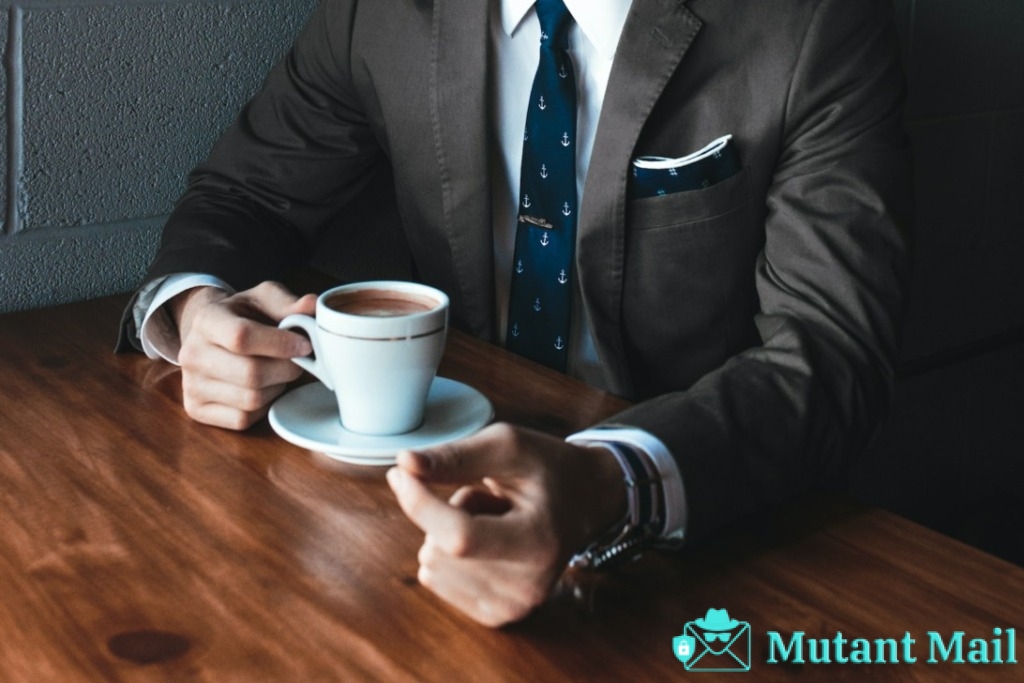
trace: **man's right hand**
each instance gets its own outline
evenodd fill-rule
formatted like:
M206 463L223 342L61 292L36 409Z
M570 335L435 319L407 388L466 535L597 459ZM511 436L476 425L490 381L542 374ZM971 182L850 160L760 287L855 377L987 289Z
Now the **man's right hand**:
M288 315L298 313L314 315L316 296L311 294L299 298L277 282L265 282L253 288L233 295L213 287L201 287L189 290L173 298L168 304L179 331L181 346L178 359L182 367L184 408L191 418L203 423L236 430L246 429L267 414L272 401L284 391L288 383L298 378L303 371L288 359L311 354L311 343L301 334L276 328L277 323Z

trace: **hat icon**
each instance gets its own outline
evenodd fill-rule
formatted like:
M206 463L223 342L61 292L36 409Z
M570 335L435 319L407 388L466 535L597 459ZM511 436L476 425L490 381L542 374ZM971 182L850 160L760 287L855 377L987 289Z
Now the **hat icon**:
M707 631L717 632L722 631L730 631L740 625L740 622L730 618L727 609L720 609L710 608L703 619L698 618L694 622L698 628Z
M682 661L687 671L749 671L751 667L751 628L749 622L734 619L729 616L728 610L711 608L703 618L698 618L685 624L682 635L673 639L673 646L677 659Z

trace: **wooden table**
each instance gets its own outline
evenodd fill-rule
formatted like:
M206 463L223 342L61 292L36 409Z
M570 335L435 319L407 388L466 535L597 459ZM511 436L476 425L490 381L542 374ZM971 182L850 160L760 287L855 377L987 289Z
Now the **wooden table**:
M343 466L284 442L264 423L243 435L191 423L180 409L179 373L165 364L111 352L124 296L0 317L0 681L151 681L507 681L716 679L716 675L687 672L672 653L672 638L713 606L752 624L753 675L748 680L1024 680L1022 665L928 664L927 631L991 639L994 627L1024 629L1024 570L882 511L827 499L804 501L749 522L677 558L649 556L610 576L581 580L526 621L501 630L482 628L452 610L417 583L415 556L422 537L400 512L379 470ZM441 374L474 385L492 399L499 418L566 435L622 408L621 401L458 334L452 336ZM839 665L769 664L769 631L814 637L916 638L917 664ZM1019 634L1016 659L1024 658Z

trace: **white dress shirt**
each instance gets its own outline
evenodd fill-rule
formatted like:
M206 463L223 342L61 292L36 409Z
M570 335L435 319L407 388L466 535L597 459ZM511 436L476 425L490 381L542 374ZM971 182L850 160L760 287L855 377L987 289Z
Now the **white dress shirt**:
M491 164L493 199L496 308L500 338L504 340L518 210L519 180L527 106L539 58L540 25L533 7L535 0L499 0L500 11L491 13L490 35L496 74L491 110L501 158ZM577 86L577 191L580 205L585 201L583 191L601 108L616 49L632 0L563 0L575 20L569 32L569 51L575 70ZM568 438L572 442L591 446L610 441L626 442L644 451L661 477L666 516L663 537L673 543L683 539L687 515L685 492L678 467L664 443L643 430L629 428L613 430L587 430ZM175 295L195 286L210 285L230 290L225 283L207 274L180 274L149 284L141 290L134 312L144 351L152 358L161 357L175 364L179 347L178 335L162 306ZM606 388L580 298L578 282L574 283L572 335L569 352L568 373L600 388Z

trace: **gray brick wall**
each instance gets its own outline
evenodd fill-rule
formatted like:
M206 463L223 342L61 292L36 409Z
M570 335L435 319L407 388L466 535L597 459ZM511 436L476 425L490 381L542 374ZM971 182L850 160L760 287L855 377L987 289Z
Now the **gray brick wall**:
M0 312L35 307L131 289L136 285L155 248L163 220L183 188L185 177L284 52L312 9L315 0L242 0L234 2L82 2L75 0L0 1L0 29L6 60L0 87L5 134L0 142L0 166L5 180L0 197Z
M5 67L5 71L0 80L0 105L3 116L0 122L5 124L9 118L8 113L8 75L12 69L8 66L10 62L10 41L8 19L10 13L9 9L0 5L0 43L3 47L0 51L3 57L2 63ZM3 181L0 185L0 237L5 234L7 225L7 197L9 193L8 182L8 147L11 134L0 135L0 177ZM4 270L4 263L0 254L0 278ZM3 308L3 300L2 289L0 289L0 309ZM3 131L7 131L6 124Z

